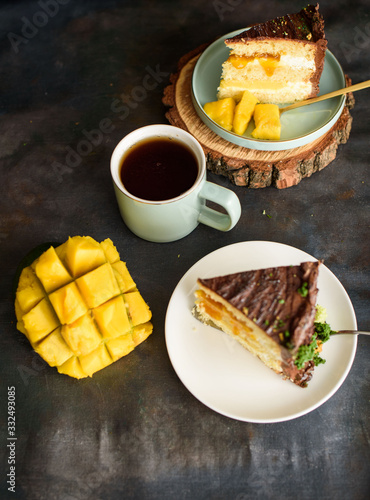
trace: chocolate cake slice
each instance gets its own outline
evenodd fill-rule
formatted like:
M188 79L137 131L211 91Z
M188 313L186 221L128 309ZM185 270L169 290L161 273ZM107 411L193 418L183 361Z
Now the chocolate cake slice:
M234 338L253 354L257 356L269 367L279 374L300 386L305 387L312 376L314 365L313 361L307 361L303 367L298 369L294 361L300 346L310 344L314 330L319 262L304 262L299 265L276 267L243 272L207 279L198 279L195 305L193 313L200 321L220 329Z
M319 4L315 6L309 5L296 14L287 15L256 25L236 36L225 40L225 44L231 51L227 60L223 63L221 80L218 92L218 99L229 97L239 100L245 90L251 91L261 103L289 103L317 96L320 78L323 70L325 54L327 44L324 31L324 21L319 12Z

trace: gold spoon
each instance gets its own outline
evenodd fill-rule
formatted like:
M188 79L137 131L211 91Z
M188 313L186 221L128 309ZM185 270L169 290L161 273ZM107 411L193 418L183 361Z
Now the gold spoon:
M313 98L295 103L279 109L280 115L284 112L303 106L307 105L324 100L334 97L366 88L370 87L370 80L369 80L344 88Z

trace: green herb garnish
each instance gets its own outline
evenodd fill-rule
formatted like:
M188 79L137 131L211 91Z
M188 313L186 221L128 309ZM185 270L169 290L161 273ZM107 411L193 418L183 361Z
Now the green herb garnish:
M302 369L304 367L305 363L312 360L317 367L319 364L323 364L327 361L319 356L321 355L316 352L318 347L318 340L323 343L330 339L330 335L332 331L329 324L325 323L321 323L315 322L315 332L313 336L310 344L300 346L297 353L296 358L294 362L298 369Z
M306 282L304 282L301 287L297 290L299 294L303 297L306 297L308 294L308 283Z

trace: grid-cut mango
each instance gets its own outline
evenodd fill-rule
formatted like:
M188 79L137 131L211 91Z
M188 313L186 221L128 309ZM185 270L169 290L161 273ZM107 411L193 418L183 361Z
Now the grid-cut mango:
M226 98L220 100L207 103L204 106L204 110L207 115L214 121L222 127L227 130L231 130L232 128L235 106L236 104L234 98Z
M89 237L71 237L64 243L56 248L52 246L29 266L23 269L19 279L15 303L18 330L26 335L35 351L51 366L56 366L59 372L78 379L90 376L129 353L152 333L151 311L139 292L129 272L125 263L121 261L117 250L110 239L99 243Z
M247 90L244 91L241 99L235 108L234 116L233 121L233 131L240 135L244 134L253 115L254 110L256 105L259 101L252 93Z
M255 138L259 139L276 140L280 140L281 129L280 114L279 107L275 104L256 104L254 111L254 116L255 128L251 134Z

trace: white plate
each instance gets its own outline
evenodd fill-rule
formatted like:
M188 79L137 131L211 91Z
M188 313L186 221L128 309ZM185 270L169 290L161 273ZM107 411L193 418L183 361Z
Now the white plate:
M211 130L224 139L235 144L251 149L271 151L285 150L305 145L319 138L333 126L341 115L345 102L345 96L340 96L287 112L282 114L281 119L282 130L280 140L263 140L255 139L250 135L254 128L253 119L249 125L244 135L240 135L226 130L210 119L203 109L205 103L217 100L217 91L220 81L223 63L227 58L230 52L224 42L225 38L230 38L246 30L239 30L223 36L208 46L199 58L195 66L192 77L192 99L194 107L199 117ZM320 81L320 95L345 87L346 83L343 71L339 63L333 54L327 49L324 66Z
M194 295L197 277L206 278L242 271L274 266L295 265L305 261L317 261L314 257L296 248L278 243L263 241L249 241L235 244L218 249L198 261L182 278L175 289L169 303L165 324L166 343L171 362L182 383L199 401L220 414L242 421L261 423L268 423L286 421L303 415L317 408L329 399L343 383L351 368L355 355L357 343L357 336L344 336L332 337L323 347L322 356L327 362L315 368L313 377L306 388L301 388L277 375L230 337L217 329L204 325L192 316L191 311L194 304ZM356 329L357 325L354 309L344 288L331 271L321 264L318 281L318 303L327 308L327 320L333 330L346 329Z

